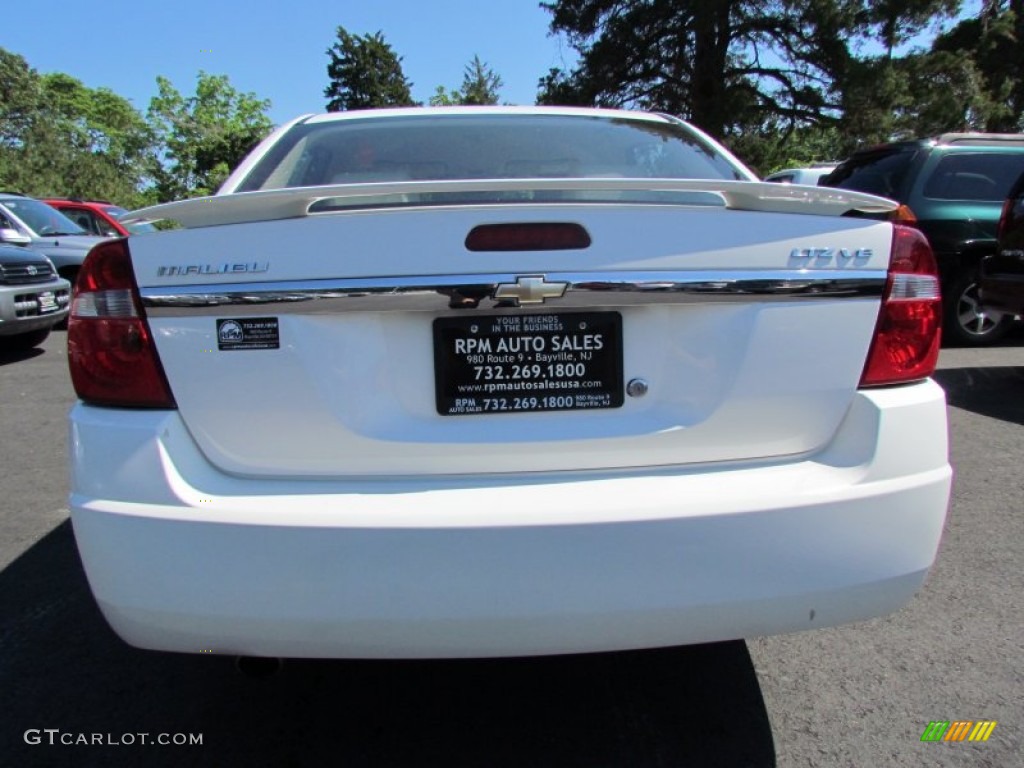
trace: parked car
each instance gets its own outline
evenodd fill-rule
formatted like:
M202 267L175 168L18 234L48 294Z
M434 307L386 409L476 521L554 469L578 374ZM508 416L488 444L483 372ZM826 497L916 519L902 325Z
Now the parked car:
M89 250L104 239L89 234L63 214L39 200L16 193L4 192L0 194L0 243L22 246L42 254L49 258L56 268L60 276L74 285L77 274Z
M144 222L136 222L128 226L120 218L129 212L125 209L106 201L84 200L73 198L45 198L44 202L62 212L87 232L97 236L110 237L125 236L156 231L152 224Z
M998 227L996 252L982 260L980 287L981 301L987 311L996 311L1018 316L1024 315L1024 173L1011 190L1003 207Z
M697 643L832 625L893 611L918 590L936 555L950 492L945 399L930 377L938 355L940 308L932 249L918 230L844 214L894 211L894 202L858 193L764 184L714 140L674 117L587 108L471 108L362 111L303 117L282 126L252 152L215 195L134 212L142 220L175 219L183 228L99 244L87 259L69 324L69 362L78 401L71 413L71 517L92 592L108 621L127 643L151 649L277 657L467 657L554 654Z
M65 319L69 311L70 284L59 277L52 263L46 257L27 249L12 246L0 245L0 349L26 349L42 343L48 336L52 327Z
M905 204L932 245L938 262L944 299L944 332L947 339L962 345L984 345L996 341L1011 327L1013 317L982 306L978 296L978 273L981 260L996 250L996 229L1002 204L1015 179L1024 171L1024 134L946 134L934 138L885 144L856 152L820 183L824 185L877 194Z
M777 183L807 185L816 186L822 178L830 173L837 167L837 163L828 163L805 168L794 168L778 171L765 177L763 181Z

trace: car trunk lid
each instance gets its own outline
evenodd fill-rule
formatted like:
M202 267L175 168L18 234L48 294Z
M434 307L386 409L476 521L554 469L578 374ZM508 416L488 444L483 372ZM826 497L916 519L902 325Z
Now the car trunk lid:
M812 452L828 442L852 401L875 327L891 242L891 225L875 221L698 205L595 204L576 201L562 204L458 205L367 210L219 224L132 239L133 264L157 348L183 419L207 458L224 471L246 475L342 477L597 470L757 460ZM470 251L465 238L478 226L567 222L588 232L590 246L566 249ZM595 384L594 398L571 384Z

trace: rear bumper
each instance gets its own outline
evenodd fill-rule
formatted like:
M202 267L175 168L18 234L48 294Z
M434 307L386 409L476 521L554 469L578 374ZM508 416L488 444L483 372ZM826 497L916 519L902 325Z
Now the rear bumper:
M875 616L897 609L918 590L937 553L951 489L944 396L937 384L928 383L860 392L830 446L813 456L773 463L614 472L339 482L248 479L227 476L213 469L196 449L176 412L131 412L76 406L71 413L72 477L71 510L77 542L94 595L111 626L132 645L163 650L273 656L379 658L503 656L599 651L695 643L814 628Z

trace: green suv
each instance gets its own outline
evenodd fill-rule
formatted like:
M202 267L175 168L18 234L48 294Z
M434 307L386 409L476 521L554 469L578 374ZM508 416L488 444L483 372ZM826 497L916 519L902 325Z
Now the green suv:
M1018 176L1024 171L1024 135L1020 134L945 134L934 138L888 143L856 152L820 181L820 185L861 191L893 199L907 206L933 247L939 266L943 294L945 339L956 344L981 346L1001 338L1015 318L981 306L978 297L978 272L981 259L995 252L997 226L1003 202Z

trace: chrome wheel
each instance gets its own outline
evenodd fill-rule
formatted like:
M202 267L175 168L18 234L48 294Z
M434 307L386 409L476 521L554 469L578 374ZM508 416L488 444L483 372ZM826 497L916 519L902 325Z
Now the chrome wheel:
M957 316L961 327L966 333L978 336L983 336L992 332L1002 323L1006 316L1000 311L984 308L980 302L977 282L970 282L958 297Z
M944 303L944 341L954 345L969 346L983 346L993 343L1002 337L1013 324L1013 316L984 306L980 301L977 274L975 270L969 270L954 278L946 288L946 297Z

